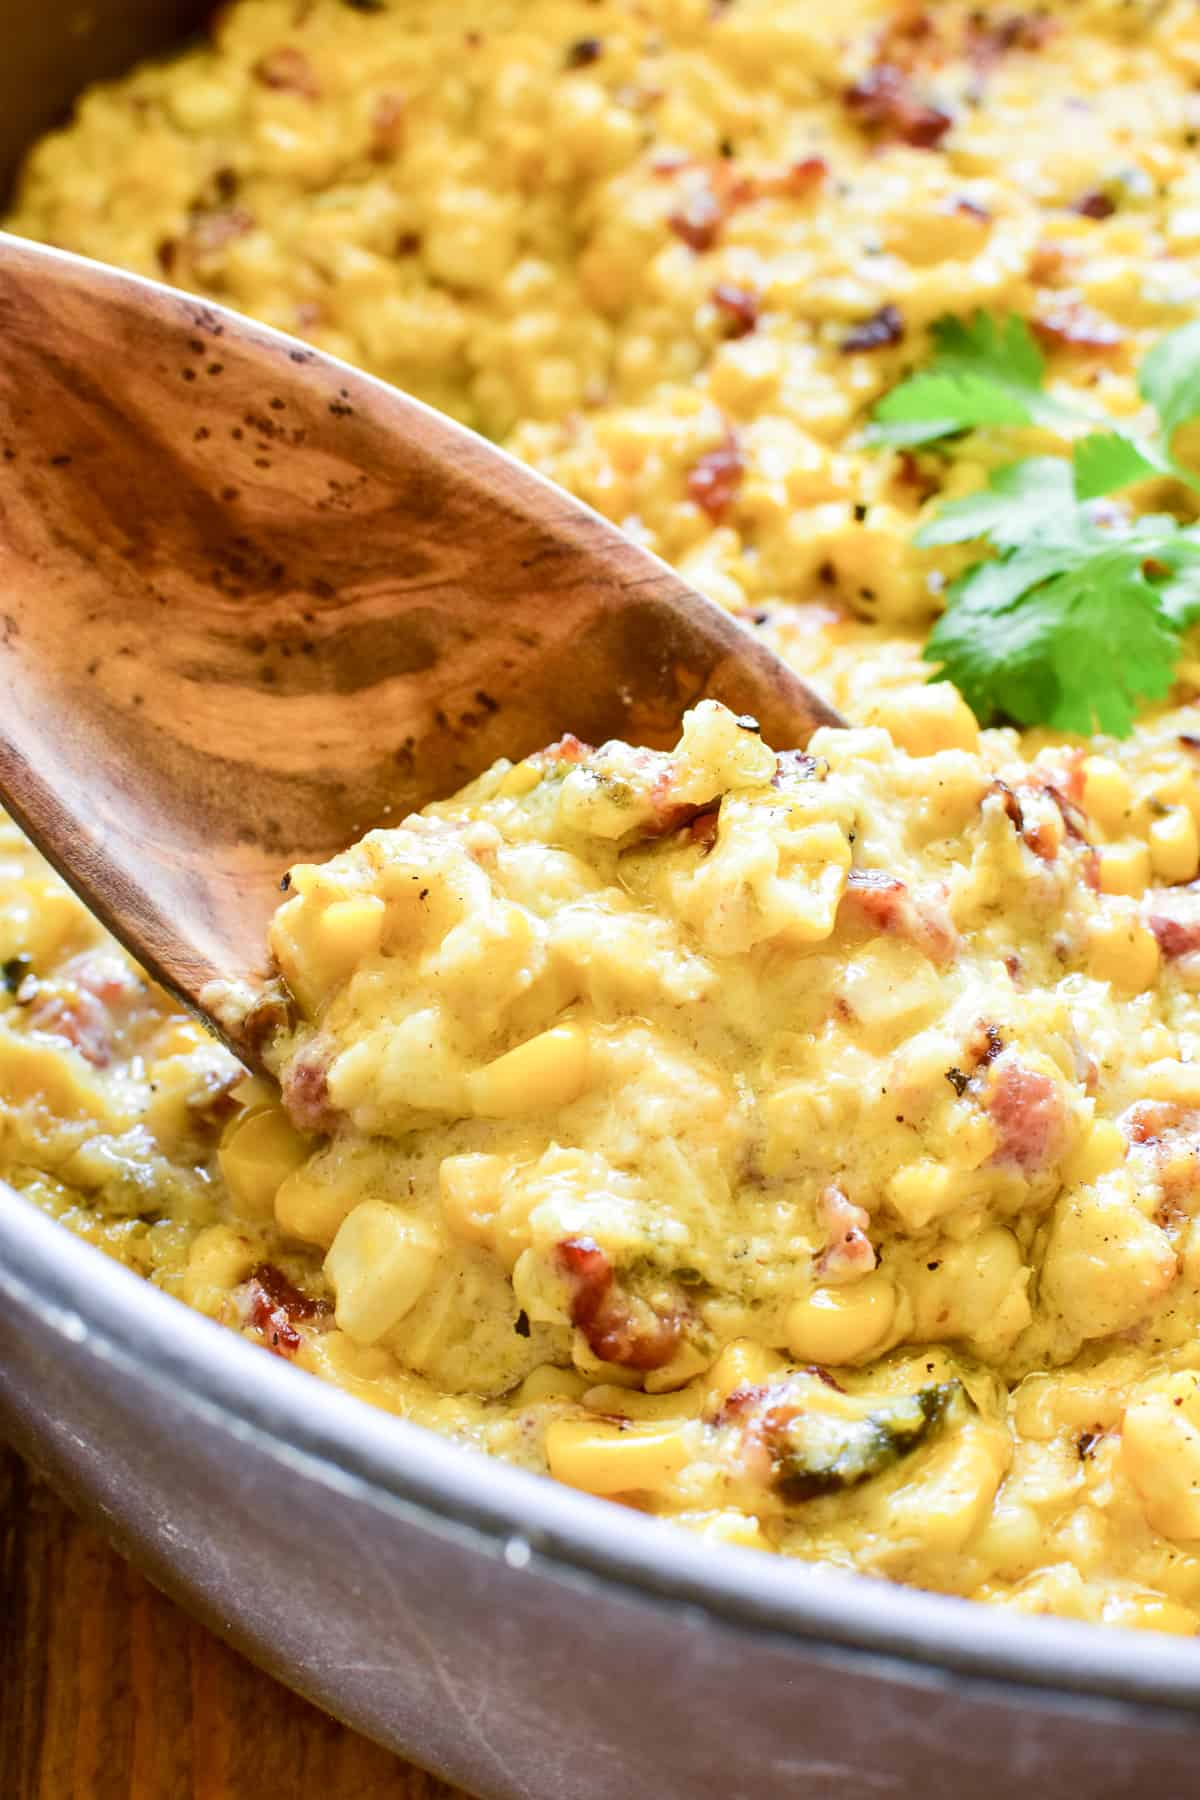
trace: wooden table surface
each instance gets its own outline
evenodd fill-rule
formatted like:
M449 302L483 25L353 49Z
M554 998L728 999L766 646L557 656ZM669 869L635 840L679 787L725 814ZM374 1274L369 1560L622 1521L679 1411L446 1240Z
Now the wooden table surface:
M328 1718L256 1670L161 1596L0 1444L0 1792L3 1800L306 1800L469 1800L466 1795L400 1761Z

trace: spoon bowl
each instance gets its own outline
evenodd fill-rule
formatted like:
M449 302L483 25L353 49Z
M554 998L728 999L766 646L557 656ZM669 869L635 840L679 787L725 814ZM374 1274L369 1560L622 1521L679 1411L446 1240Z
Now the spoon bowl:
M683 710L709 694L758 719L769 741L795 746L838 715L747 631L601 517L478 436L392 388L247 319L96 263L0 235L0 798L100 919L161 983L209 1019L242 1060L256 1064L257 1044L233 1011L213 1010L219 984L234 983L243 1002L266 978L265 929L288 863L326 857L363 834L457 788L502 755L516 759L569 731L592 743L617 735L660 748L673 741Z

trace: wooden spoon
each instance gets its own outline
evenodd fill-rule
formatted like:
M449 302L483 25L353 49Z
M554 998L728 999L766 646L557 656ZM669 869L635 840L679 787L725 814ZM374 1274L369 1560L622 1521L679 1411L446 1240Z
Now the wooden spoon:
M318 858L456 788L501 756L517 758L569 731L596 744L613 735L660 747L673 741L683 710L707 694L755 717L776 746L799 745L837 714L750 634L606 521L474 434L392 388L242 317L106 267L0 235L0 796L37 845L141 964L191 1008L212 1014L215 981L263 982L266 928L287 863ZM210 1021L243 1060L257 1062L254 1037L228 1015Z

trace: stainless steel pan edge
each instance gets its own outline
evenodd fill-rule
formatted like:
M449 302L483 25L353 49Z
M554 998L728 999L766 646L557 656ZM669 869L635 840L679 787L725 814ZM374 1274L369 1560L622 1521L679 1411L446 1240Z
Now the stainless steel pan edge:
M1034 1781L1043 1800L1120 1800L1156 1781L1167 1797L1193 1792L1200 1737L1200 1646L1025 1618L746 1553L708 1548L678 1532L484 1459L324 1387L158 1293L0 1187L0 1423L163 1586L275 1674L359 1728L492 1800L770 1800L806 1788L818 1796L1010 1800L1014 1780Z

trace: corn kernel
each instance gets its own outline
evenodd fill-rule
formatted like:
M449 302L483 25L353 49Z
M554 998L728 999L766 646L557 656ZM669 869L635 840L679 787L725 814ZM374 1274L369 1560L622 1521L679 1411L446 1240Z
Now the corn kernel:
M1143 1392L1126 1407L1121 1433L1121 1465L1139 1495L1147 1521L1154 1530L1171 1539L1188 1541L1200 1538L1200 1400L1195 1373L1167 1376L1149 1392Z
M1094 1123L1073 1152L1064 1169L1064 1181L1070 1185L1086 1185L1119 1165L1124 1159L1128 1147L1124 1135L1116 1124L1108 1120L1099 1120Z
M923 1158L897 1170L887 1183L887 1198L905 1225L911 1230L919 1230L955 1206L961 1195L960 1181L954 1172L932 1158Z
M310 1145L293 1127L282 1107L278 1105L241 1114L230 1123L219 1146L218 1159L224 1180L239 1211L254 1219L270 1219L276 1194L284 1179L307 1160Z
M1150 880L1150 854L1146 845L1138 841L1105 846L1098 851L1100 888L1104 893L1112 895L1138 896L1143 893Z
M384 1201L361 1202L344 1220L325 1259L324 1268L336 1294L336 1319L338 1327L359 1343L374 1344L411 1310L429 1283L438 1254L438 1244L429 1230Z
M975 750L978 746L979 727L973 713L950 682L938 682L882 696L867 714L870 724L883 726L899 748L916 757L929 756L948 749Z
M1154 873L1160 880L1170 883L1188 882L1194 878L1200 865L1200 836L1191 813L1183 807L1172 807L1167 813L1151 822L1148 833L1150 860Z
M521 1383L512 1401L517 1407L564 1399L579 1400L587 1388L587 1379L573 1369L566 1369L545 1363L532 1370Z
M590 1046L586 1031L578 1025L570 1024L550 1028L467 1077L467 1093L471 1110L480 1117L505 1118L565 1106L579 1097L589 1085L591 1070Z
M556 1420L546 1430L546 1453L551 1475L565 1484L598 1495L608 1496L639 1491L654 1491L665 1487L685 1468L691 1456L680 1425L657 1424L621 1426L598 1421Z
M1108 832L1116 833L1126 821L1132 801L1132 787L1128 776L1123 768L1109 757L1089 756L1083 763L1083 802L1085 810Z
M811 1294L793 1303L786 1316L785 1334L789 1350L797 1359L837 1365L857 1361L884 1343L896 1315L896 1290L887 1276L877 1272L847 1287L817 1287Z
M500 782L497 793L506 797L520 798L532 791L543 779L542 771L530 759L516 764L505 773Z
M1090 921L1088 932L1088 963L1091 974L1098 980L1105 980L1127 992L1142 992L1157 978L1160 962L1160 950L1154 935L1139 916L1137 909L1131 902L1115 897Z
M360 1195L353 1186L335 1179L324 1179L307 1163L286 1176L275 1194L274 1207L276 1222L286 1234L325 1247L332 1243L341 1224L359 1201Z
M785 1367L782 1357L765 1346L750 1339L734 1339L722 1351L710 1371L706 1388L705 1405L707 1411L716 1411L732 1393L740 1387L766 1384Z

